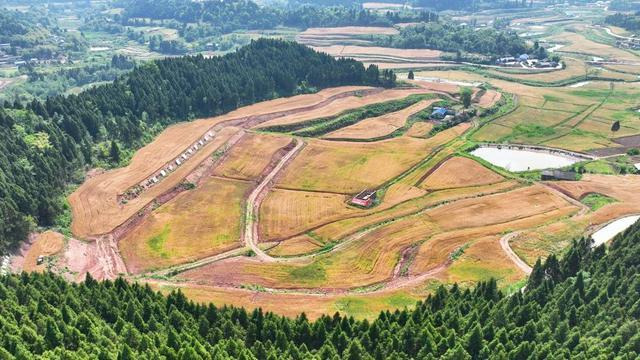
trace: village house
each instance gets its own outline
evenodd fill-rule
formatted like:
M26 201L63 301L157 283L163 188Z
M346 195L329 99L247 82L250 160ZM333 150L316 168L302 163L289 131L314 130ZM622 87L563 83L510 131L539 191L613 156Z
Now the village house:
M366 189L364 190L363 190L352 198L351 201L352 204L364 207L368 207L372 206L376 198L376 190Z
M572 171L554 170L544 170L541 174L541 180L546 181L558 180L567 181L577 181L578 177L577 173Z

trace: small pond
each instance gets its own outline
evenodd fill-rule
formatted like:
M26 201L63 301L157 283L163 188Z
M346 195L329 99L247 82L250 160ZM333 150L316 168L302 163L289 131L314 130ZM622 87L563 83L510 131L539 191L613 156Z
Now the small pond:
M520 149L488 147L480 147L470 153L475 156L479 157L493 164L504 168L510 171L515 172L531 170L536 170L556 168L560 168L571 165L575 163L584 160L577 157L558 153Z

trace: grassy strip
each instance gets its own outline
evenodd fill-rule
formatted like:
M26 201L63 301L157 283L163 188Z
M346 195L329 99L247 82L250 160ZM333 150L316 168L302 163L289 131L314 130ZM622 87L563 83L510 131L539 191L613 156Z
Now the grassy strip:
M323 135L340 128L352 125L360 121L368 118L380 116L385 114L401 110L422 100L435 98L436 94L416 94L402 99L367 105L363 107L344 111L335 116L319 118L292 124L276 125L264 128L262 131L286 133L291 133L298 136L309 137Z
M593 211L595 211L609 204L617 202L617 200L602 194L596 193L591 193L582 199L581 202L587 206Z
M416 122L428 120L430 115L432 112L434 107L447 107L452 105L451 100L443 95L438 94L437 97L441 97L443 100L434 103L410 116L402 127L398 128L392 132L388 134L376 137L363 139L353 138L330 138L324 140L333 141L365 142L374 142L384 140L401 136L405 134Z

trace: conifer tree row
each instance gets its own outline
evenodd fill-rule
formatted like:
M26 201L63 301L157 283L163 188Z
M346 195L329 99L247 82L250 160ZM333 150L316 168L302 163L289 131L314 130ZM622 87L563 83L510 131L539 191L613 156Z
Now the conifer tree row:
M480 283L474 289L462 289L455 285L449 288L441 287L412 310L384 311L374 321L358 320L336 314L309 321L303 313L293 320L262 311L193 303L178 291L165 297L140 284L131 284L123 280L97 282L89 278L82 284L71 284L52 274L25 274L0 277L0 359L58 358L141 359L521 359L637 359L640 353L640 222L618 237L607 250L603 245L592 250L590 241L583 239L574 243L562 260L552 255L543 263L538 260L524 291L507 296L498 290L495 280Z
M260 39L235 52L221 57L207 58L199 56L164 59L143 64L112 83L96 87L76 95L58 96L25 104L6 104L0 111L0 252L24 239L33 225L51 226L61 221L60 215L64 207L63 189L72 178L82 178L78 170L100 161L117 165L125 152L138 148L169 124L194 118L218 115L255 102L312 91L332 86L353 85L393 86L392 74L381 75L376 66L365 69L362 63L348 59L336 59L326 54L318 53L305 46L286 41Z

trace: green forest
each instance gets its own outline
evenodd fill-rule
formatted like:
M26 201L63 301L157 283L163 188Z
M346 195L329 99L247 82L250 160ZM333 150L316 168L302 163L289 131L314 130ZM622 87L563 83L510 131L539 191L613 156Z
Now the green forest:
M379 37L378 45L402 48L426 48L447 51L462 51L470 53L477 53L493 57L500 57L508 55L517 56L530 50L524 40L515 33L491 28L487 28L478 30L471 27L441 22L431 22L402 28L400 34L391 36Z
M64 191L69 181L82 179L82 169L86 166L122 166L120 156L109 155L139 148L168 125L180 121L222 114L242 106L265 100L315 91L322 88L344 85L383 85L380 73L375 65L365 69L362 63L349 59L335 59L329 55L318 53L302 45L285 41L260 39L226 56L211 58L200 56L164 59L143 64L111 83L94 87L77 95L51 97L44 101L35 100L27 104L6 103L0 113L0 250L16 246L34 226L65 225L60 217L65 209ZM385 85L394 86L386 80ZM115 147L120 151L111 151Z
M441 287L412 310L383 311L374 321L358 320L337 314L310 321L303 314L291 319L256 310L247 313L245 309L193 303L178 291L165 297L140 284L131 284L124 280L97 282L89 277L82 284L71 284L52 274L25 274L0 277L0 329L4 335L0 339L0 359L56 358L147 359L412 359L638 359L640 349L640 222L616 237L608 249L603 245L594 249L586 239L576 241L561 260L552 255L543 263L538 261L524 290L507 295L498 290L494 280L480 283L474 288Z
M618 26L630 31L640 31L640 10L634 14L630 14L618 13L605 17L605 23L609 25Z
M366 10L354 5L320 6L293 3L286 7L259 6L251 0L211 1L201 2L173 0L130 0L124 2L124 13L115 18L123 25L131 25L138 26L146 23L150 20L171 20L176 21L172 26L183 30L190 28L189 32L195 32L194 28L202 27L215 29L218 33L227 33L240 29L272 29L278 26L285 26L305 28L310 27L323 27L352 25L367 26L390 26L397 22L420 21L433 21L437 20L437 15L427 11L399 13L388 13L382 14ZM213 31L206 31L210 36Z

